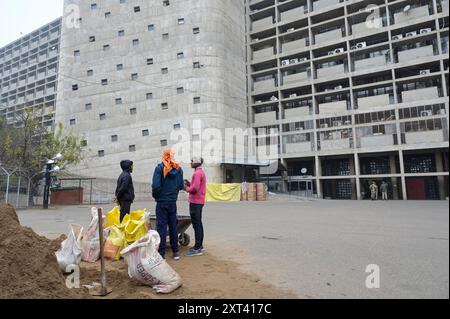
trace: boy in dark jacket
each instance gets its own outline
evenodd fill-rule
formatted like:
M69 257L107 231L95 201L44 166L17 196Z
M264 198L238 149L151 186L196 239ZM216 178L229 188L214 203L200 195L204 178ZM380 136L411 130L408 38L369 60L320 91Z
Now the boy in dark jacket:
M116 202L120 205L120 222L122 222L125 216L130 213L131 204L135 198L134 188L132 179L131 174L133 170L133 162L129 160L124 160L119 163L123 171L119 177L117 181L117 185L115 193L116 198Z
M179 163L175 159L173 150L165 150L163 154L162 162L157 165L154 171L152 182L152 194L156 202L157 231L160 235L161 241L159 248L159 252L163 258L165 256L167 229L169 226L170 241L173 253L173 260L180 260L179 253L177 219L177 206L176 204L179 192L179 191L184 189L183 171Z

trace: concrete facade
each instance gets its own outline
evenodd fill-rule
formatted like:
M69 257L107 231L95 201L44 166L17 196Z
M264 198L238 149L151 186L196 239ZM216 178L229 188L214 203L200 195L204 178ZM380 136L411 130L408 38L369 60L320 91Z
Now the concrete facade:
M302 179L313 181L314 193L319 198L359 199L368 197L367 186L370 181L388 181L390 199L448 198L449 80L449 28L448 0L428 0L417 3L411 1L365 0L185 0L156 1L128 0L107 1L65 0L65 7L75 4L81 11L80 29L58 21L0 50L0 114L11 117L23 101L35 105L26 98L43 99L31 82L22 83L24 76L34 70L17 69L17 61L35 49L34 39L38 37L55 45L59 38L45 38L48 30L62 28L58 78L34 84L44 88L44 102L52 91L51 82L58 83L56 105L48 98L49 106L56 111L56 120L83 137L87 155L85 161L72 170L85 176L115 179L120 170L117 163L128 157L136 162L135 180L147 184L163 149L171 145L170 132L179 128L193 129L193 121L200 119L202 128L250 127L255 133L261 129L278 128L281 170L272 176L255 175L253 179L267 182L272 190L297 191ZM241 181L225 167L218 164L207 168L210 181ZM376 28L366 23L370 13L364 10L370 4L377 4L381 22ZM44 51L51 62L57 52ZM53 117L45 117L44 124L54 124ZM19 91L14 85L19 78Z
M192 132L194 120L200 120L203 129L210 128L247 127L245 68L245 26L244 3L239 0L226 1L216 0L192 0L184 1L170 0L166 6L163 1L128 0L124 1L97 1L95 7L91 7L93 1L81 0L65 0L65 6L73 4L79 6L82 20L79 29L63 25L61 59L59 83L60 87L57 108L57 120L83 136L86 144L86 158L82 164L71 169L86 176L116 178L120 170L118 163L123 159L129 158L135 162L134 179L139 182L149 182L155 165L160 161L162 150L177 142L170 139L171 132L178 128L187 128ZM222 181L220 165L207 166L207 173L210 181ZM107 85L102 85L102 80L108 80ZM73 90L74 85L78 85L78 90Z
M272 190L304 193L306 184L298 181L313 181L314 195L320 198L359 199L368 197L368 183L375 179L379 186L383 179L389 183L389 199L448 198L448 161L448 41L448 1L430 0L417 4L410 1L396 1L284 0L256 0L248 2L247 24L258 25L258 29L248 32L248 56L263 46L273 45L275 53L260 60L248 59L249 87L262 75L283 80L265 91L249 91L249 113L257 115L251 125L256 131L277 126L280 132L279 147L282 151L280 162L285 170L271 176L261 176L261 180L267 182ZM370 4L379 6L381 24L374 28L366 23L369 13L364 10ZM273 21L264 28L263 21ZM273 118L275 113L285 115Z
M45 126L49 128L53 127L56 102L57 88L58 86L57 77L59 62L61 23L61 18L52 22L0 49L0 116L5 116L8 122L11 123L18 121L17 115L21 113L24 109L31 108L40 112L40 118Z

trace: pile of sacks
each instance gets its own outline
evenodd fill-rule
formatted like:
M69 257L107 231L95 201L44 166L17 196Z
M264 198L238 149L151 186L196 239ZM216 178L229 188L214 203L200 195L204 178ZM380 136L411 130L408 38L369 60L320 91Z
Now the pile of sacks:
M160 238L158 233L150 229L150 215L145 209L131 212L120 223L120 211L118 206L103 216L104 234L104 257L113 260L119 260L122 256L127 262L129 276L145 284L153 287L158 293L169 293L181 286L181 278L166 262L158 253ZM73 224L69 228L67 239L61 244L61 248L55 253L60 267L63 272L71 272L73 265L77 265L82 261L94 263L100 258L100 242L98 224L98 210L94 206L91 210L92 219L85 233L82 226Z

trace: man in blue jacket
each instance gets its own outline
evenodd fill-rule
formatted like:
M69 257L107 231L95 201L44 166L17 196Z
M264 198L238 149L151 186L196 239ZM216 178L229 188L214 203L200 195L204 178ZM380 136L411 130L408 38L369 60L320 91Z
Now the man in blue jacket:
M166 245L167 227L169 227L170 243L172 248L174 260L180 260L178 240L177 217L177 207L176 203L178 197L179 191L184 189L183 171L179 163L175 160L173 151L168 149L164 151L163 155L162 162L157 165L154 171L152 182L152 195L157 203L156 207L157 227L156 227L161 239L159 250L160 255L164 258L165 256Z
M124 160L120 162L121 169L122 167L122 172L117 181L117 185L115 193L115 199L116 203L120 206L120 223L126 215L130 213L131 205L135 198L134 188L132 179L131 174L133 171L133 162L129 160Z

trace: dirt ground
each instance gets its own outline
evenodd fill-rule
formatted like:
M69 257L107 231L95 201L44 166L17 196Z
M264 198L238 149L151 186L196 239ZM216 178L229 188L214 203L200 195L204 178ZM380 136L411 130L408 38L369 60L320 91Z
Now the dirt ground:
M93 263L82 262L80 266L80 289L68 289L65 285L66 278L62 274L55 255L64 237L53 240L37 235L32 229L21 226L16 213L12 206L0 204L0 298L55 298L80 299L91 298L90 293L81 285L89 285L95 282L100 282L100 261ZM169 252L167 261L181 277L183 285L171 294L164 295L158 294L151 288L129 278L127 264L123 259L119 261L107 261L106 265L108 286L114 290L106 298L158 299L165 298L176 299L227 298L297 298L293 293L275 288L263 282L253 275L244 273L238 269L239 265L235 263L218 259L206 251L203 256L193 257L182 257L180 261L171 260ZM180 251L183 256L187 248L183 246Z
M239 265L233 262L220 260L206 251L203 256L191 257L184 257L185 248L181 248L181 260L175 261L170 258L170 253L167 254L167 261L182 278L183 285L171 294L158 294L151 288L129 278L126 263L123 259L119 261L106 260L107 280L108 285L114 291L105 298L111 299L116 298L149 299L229 299L233 298L244 299L266 299L289 298L298 298L295 294L289 291L280 289L264 283L261 279L252 274L244 273L238 269ZM92 264L84 262L81 265L81 285L92 284L92 282L100 282L100 261Z

